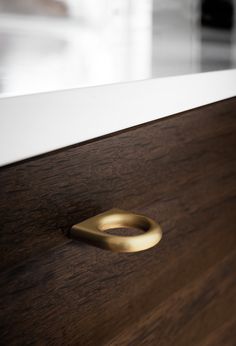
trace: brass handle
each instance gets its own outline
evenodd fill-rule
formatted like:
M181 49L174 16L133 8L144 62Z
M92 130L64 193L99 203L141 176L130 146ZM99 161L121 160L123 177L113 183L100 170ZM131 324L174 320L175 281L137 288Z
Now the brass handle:
M152 247L158 243L162 236L162 231L160 226L156 222L145 216L135 214L117 209L112 209L103 213L90 218L73 226L70 234L75 238L83 240L101 248L110 250L116 252L135 252L144 250ZM110 229L117 228L132 228L139 228L145 232L143 234L134 236L122 236L114 235L104 232Z

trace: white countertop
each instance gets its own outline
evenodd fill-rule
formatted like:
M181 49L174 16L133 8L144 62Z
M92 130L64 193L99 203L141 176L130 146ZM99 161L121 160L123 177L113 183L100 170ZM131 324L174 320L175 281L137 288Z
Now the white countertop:
M161 78L95 87L80 88L21 96L0 98L0 162L1 166L77 143L137 125L231 97L236 96L236 69L232 70L202 73L173 77Z

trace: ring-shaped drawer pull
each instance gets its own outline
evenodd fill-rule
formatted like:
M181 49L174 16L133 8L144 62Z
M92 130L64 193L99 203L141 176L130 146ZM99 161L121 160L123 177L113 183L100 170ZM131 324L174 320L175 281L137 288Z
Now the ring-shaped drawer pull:
M160 226L153 220L145 216L135 214L125 211L117 209L112 209L103 213L90 218L73 226L70 233L74 238L88 242L93 245L98 247L116 252L135 252L144 250L155 246L160 240L162 236L162 231ZM141 229L145 233L133 236L122 236L110 234L105 232L115 228L132 228Z

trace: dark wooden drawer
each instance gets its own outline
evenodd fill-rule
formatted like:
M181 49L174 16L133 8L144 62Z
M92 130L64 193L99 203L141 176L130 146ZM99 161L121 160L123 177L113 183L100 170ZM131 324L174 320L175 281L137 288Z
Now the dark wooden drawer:
M236 284L235 280L236 260L236 113L236 99L234 98L186 112L62 150L4 167L0 170L1 284L1 344L6 345L233 345L236 339ZM116 207L144 214L158 221L163 228L163 239L156 247L139 253L121 254L103 250L69 238L67 234L72 225L112 207Z

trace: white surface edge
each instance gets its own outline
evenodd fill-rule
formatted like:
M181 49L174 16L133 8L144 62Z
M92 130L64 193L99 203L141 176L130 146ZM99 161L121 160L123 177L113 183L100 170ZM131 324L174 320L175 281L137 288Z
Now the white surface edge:
M21 96L0 98L0 166L8 164L77 143L157 119L231 97L236 96L236 69L230 70L154 79L94 87L82 88Z

